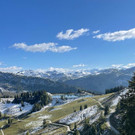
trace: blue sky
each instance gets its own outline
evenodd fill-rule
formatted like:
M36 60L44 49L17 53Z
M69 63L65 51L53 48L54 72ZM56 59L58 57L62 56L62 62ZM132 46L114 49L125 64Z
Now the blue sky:
M84 68L103 68L108 67L112 65L117 65L121 64L126 65L129 63L135 63L135 7L134 9L135 1L133 0L120 0L116 1L112 0L47 0L5 0L7 1L1 0L0 3L0 69L13 67L15 68L20 67L23 69L46 69L51 67L58 68L69 68L73 69Z

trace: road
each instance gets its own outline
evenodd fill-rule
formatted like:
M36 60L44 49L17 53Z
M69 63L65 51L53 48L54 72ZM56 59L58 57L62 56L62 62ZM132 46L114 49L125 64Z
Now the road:
M110 120L111 115L115 112L115 109L110 109L110 111L109 115L106 116L107 124L108 127L117 135L121 134L119 132L119 131L112 126ZM96 100L94 101L98 102L98 103L103 109L104 107L99 101L94 99L94 98L91 99Z
M110 127L111 130L117 135L121 134L119 132L119 131L112 126L110 120L111 115L115 112L115 109L110 109L110 114L106 116L107 120L107 126Z
M1 126L1 131L2 135L4 135L3 129L2 131L3 126Z
M103 108L105 107L101 104L102 103L97 100L93 98L90 98L97 102L100 106L102 108Z
M67 129L67 131L71 131L69 127L69 126L57 123L52 123L51 120L47 120L49 124L50 123L53 125L66 127Z
M91 99L96 100L94 101L98 102L98 103L102 109L103 108L105 107L97 100L93 98Z
M52 123L53 125L66 127L67 129L67 131L71 131L69 127L69 126L61 124L56 123Z

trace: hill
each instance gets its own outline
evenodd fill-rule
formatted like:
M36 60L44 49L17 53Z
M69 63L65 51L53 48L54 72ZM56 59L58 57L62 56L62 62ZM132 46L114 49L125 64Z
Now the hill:
M128 86L128 79L129 81L132 75L133 71L135 71L135 68L131 68L133 69L124 70L120 70L114 69L105 70L96 75L97 74L93 75L89 75L85 77L82 77L78 79L73 79L65 81L65 84L71 85L72 86L79 87L86 90L90 90L103 93L105 92L105 89L109 89L114 87L122 85L123 86Z
M63 84L59 82L55 82L48 79L41 78L37 77L34 77L22 76L10 73L6 73L0 72L0 87L9 91L18 91L16 92L25 91L29 91L46 90L47 92L56 93L61 93L72 92L76 92L77 90L77 88Z

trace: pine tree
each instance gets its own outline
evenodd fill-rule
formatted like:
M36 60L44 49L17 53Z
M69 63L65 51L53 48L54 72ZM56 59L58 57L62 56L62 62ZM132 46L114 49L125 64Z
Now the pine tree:
M44 129L47 125L47 122L45 118L43 121L43 127Z
M23 101L21 101L21 106L24 107L25 106Z
M85 104L84 107L85 110L87 108L87 104Z
M74 125L74 128L76 131L77 127L76 122Z
M106 116L109 112L109 106L107 105L106 104L105 108L104 112L105 110L104 115Z
M20 111L22 111L21 107L20 106Z
M2 113L0 111L0 118L2 118Z
M12 119L10 117L8 120L8 125L11 125L12 121Z
M80 111L84 110L83 109L82 104L80 107Z
M121 130L122 134L125 135L125 134L128 135L135 135L135 122L134 124L135 120L135 72L134 75L131 80L130 82L129 80L129 90L123 97L122 95L122 99L118 107L119 107L120 110L123 116L122 119L123 126Z

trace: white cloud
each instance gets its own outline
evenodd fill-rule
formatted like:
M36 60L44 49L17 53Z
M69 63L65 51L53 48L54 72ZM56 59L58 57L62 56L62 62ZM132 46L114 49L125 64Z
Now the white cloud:
M0 71L5 72L16 73L20 71L21 69L22 71L22 67L10 66L12 67L0 67Z
M94 34L96 34L100 32L100 30L97 30L92 32Z
M16 43L12 46L17 49L22 49L26 51L33 52L44 52L48 51L60 53L66 52L77 49L76 47L74 48L73 48L70 46L64 46L66 45L62 46L57 46L57 43L45 43L30 45L28 46L27 44L23 43Z
M86 29L82 28L78 30L74 30L72 29L66 30L66 32L65 33L61 32L58 33L56 37L59 39L61 39L72 40L81 36L84 34L86 34L89 30L90 29Z
M121 41L127 39L134 39L135 37L135 28L127 30L125 30L118 31L111 33L110 32L108 33L100 34L93 37L94 38L102 39L108 41L113 41L113 42L117 41Z
M73 68L83 67L87 67L86 66L85 64L79 64L77 65L73 65Z

